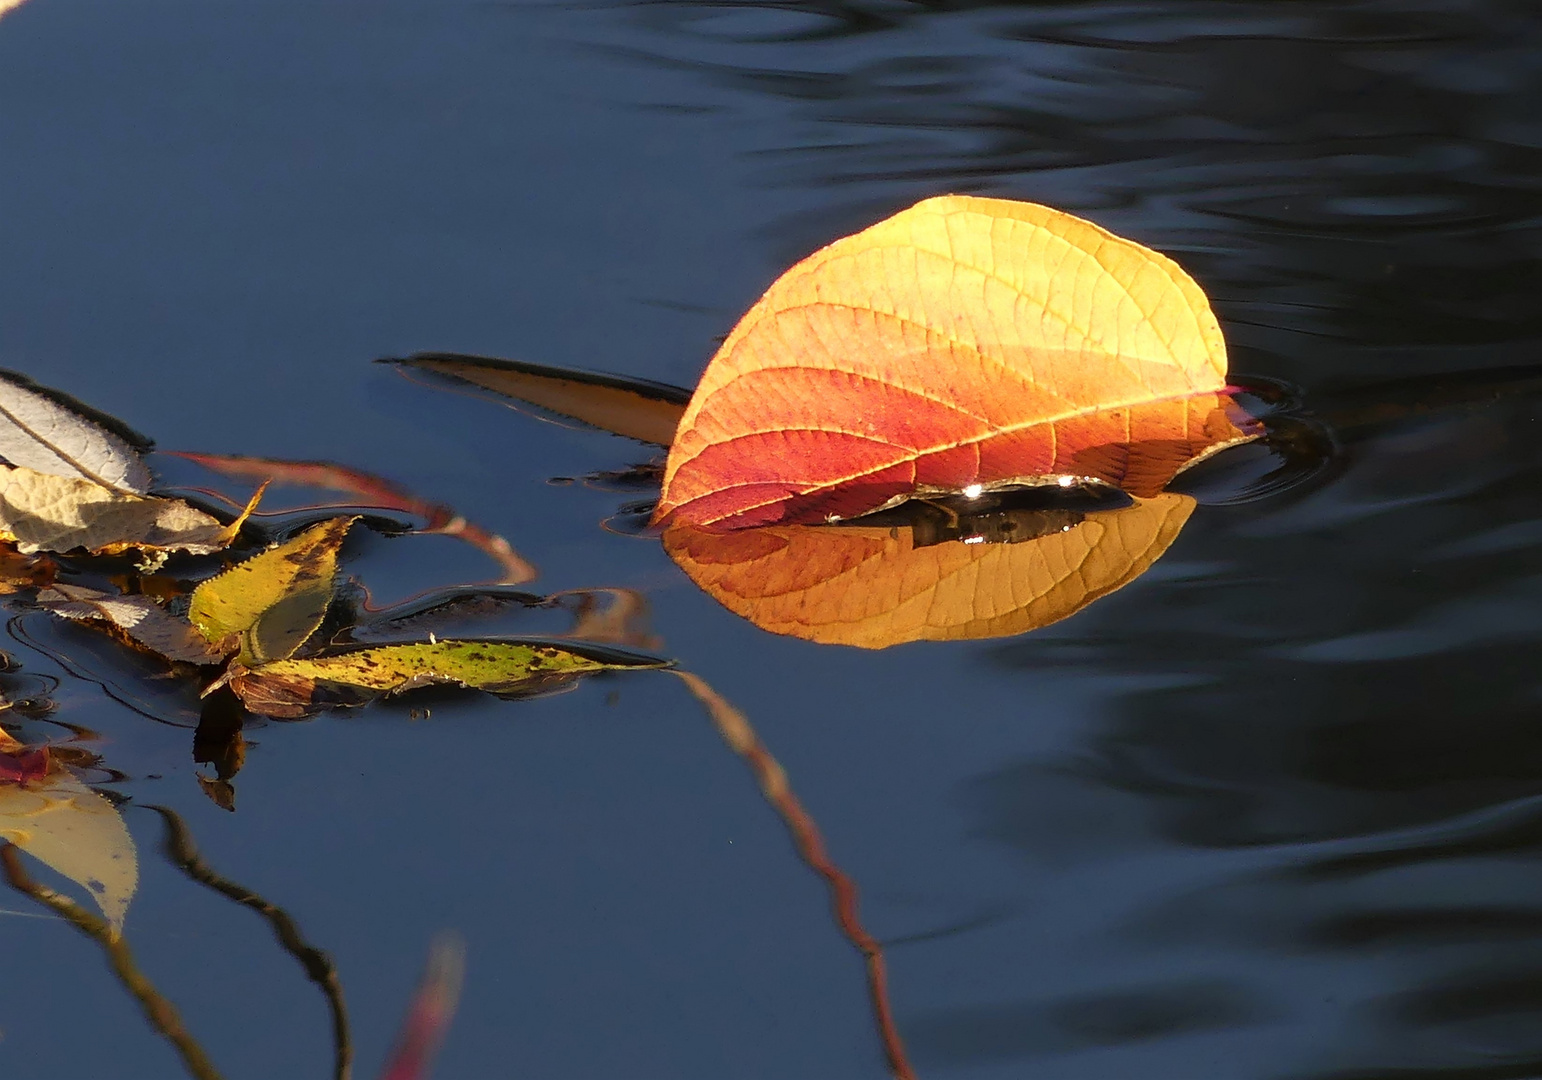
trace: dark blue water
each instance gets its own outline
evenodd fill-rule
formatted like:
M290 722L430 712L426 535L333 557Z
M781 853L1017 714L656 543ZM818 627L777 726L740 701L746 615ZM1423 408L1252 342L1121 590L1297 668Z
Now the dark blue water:
M504 536L541 571L541 592L610 585L643 591L663 650L742 709L783 764L886 946L897 1022L922 1077L1523 1078L1542 1072L1542 576L1542 451L1535 391L1502 376L1477 393L1458 376L1542 360L1542 23L1531 4L1498 2L760 3L144 3L32 0L0 19L0 363L89 400L175 450L329 460L382 474ZM197 693L93 634L32 613L13 623L5 649L62 721L90 728L142 857L126 933L144 967L227 1077L326 1076L332 1055L325 1002L255 916L192 884L160 855L159 803L182 814L210 865L287 909L336 963L354 1023L359 1076L378 1071L433 932L454 927L468 943L468 982L436 1076L845 1078L885 1076L859 962L749 775L678 680L636 672L535 702L438 695L424 720L409 701L253 730L233 815L202 795L189 750ZM774 637L730 615L693 587L653 543L598 528L629 495L547 482L645 458L634 445L416 386L367 361L426 348L481 352L691 384L731 324L784 266L821 244L943 190L1030 199L1066 208L1177 257L1215 298L1237 372L1287 381L1338 433L1333 467L1290 493L1201 509L1149 574L1065 622L1016 639L859 651ZM0 1075L165 1078L179 1065L83 937L4 889ZM491 562L447 538L368 536L347 562L380 602L495 575ZM220 486L183 461L160 459L168 481Z

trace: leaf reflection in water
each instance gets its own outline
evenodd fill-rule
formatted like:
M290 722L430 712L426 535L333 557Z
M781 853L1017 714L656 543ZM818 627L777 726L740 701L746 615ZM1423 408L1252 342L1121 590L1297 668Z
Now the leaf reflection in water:
M1120 508L1082 512L1060 509L1014 510L958 517L943 525L925 517L905 525L772 526L723 534L688 526L671 526L663 534L664 549L696 584L734 613L769 631L814 641L875 649L918 640L963 640L1015 635L1058 621L1135 579L1155 562L1177 537L1196 505L1191 496L1167 492Z

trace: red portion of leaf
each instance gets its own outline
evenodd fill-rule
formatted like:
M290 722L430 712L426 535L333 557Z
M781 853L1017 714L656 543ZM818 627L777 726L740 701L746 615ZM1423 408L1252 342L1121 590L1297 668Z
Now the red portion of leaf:
M1026 203L952 196L929 200L816 253L784 274L734 329L708 367L677 429L655 522L724 528L854 517L904 497L1076 475L1121 486L1137 497L1153 495L1183 466L1221 446L1255 437L1259 429L1227 400L1224 340L1203 292L1172 260L1064 213Z
M46 777L51 759L47 745L13 752L0 751L0 782L27 783L38 781Z

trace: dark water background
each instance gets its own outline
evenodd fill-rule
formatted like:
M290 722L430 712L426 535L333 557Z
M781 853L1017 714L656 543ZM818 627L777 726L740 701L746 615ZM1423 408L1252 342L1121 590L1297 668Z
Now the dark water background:
M1336 469L1324 482L1267 500L1203 507L1150 574L1064 623L1015 640L857 651L768 636L696 592L653 543L597 529L623 496L545 482L637 459L632 445L418 387L367 361L422 348L477 351L692 384L720 336L784 266L928 193L967 191L1050 202L1176 256L1214 296L1237 371L1295 383L1309 401L1345 402L1353 385L1542 361L1542 16L1524 2L756 3L164 2L33 0L0 20L0 361L118 415L166 448L332 460L388 476L504 535L542 571L539 589L626 586L646 592L664 649L746 711L787 769L888 949L898 1021L923 1077L1525 1078L1542 1072L1541 446L1532 396L1346 428ZM147 720L80 677L52 689L58 717L98 730L143 861L127 932L145 967L229 1077L325 1076L331 1054L322 999L250 914L193 887L158 856L157 802L182 812L212 865L286 907L338 963L366 1077L379 1067L433 931L456 927L469 943L469 977L439 1077L839 1078L884 1076L857 961L753 783L676 680L639 673L536 702L437 697L425 721L400 704L256 730L232 815L199 793L186 728ZM1 897L0 1076L160 1078L178 1067L85 940ZM445 539L366 537L348 565L382 601L491 574L481 557ZM182 725L197 721L196 700L100 638L30 616L16 633ZM31 679L65 676L64 667L18 640L5 646ZM208 482L188 464L159 460L169 482Z

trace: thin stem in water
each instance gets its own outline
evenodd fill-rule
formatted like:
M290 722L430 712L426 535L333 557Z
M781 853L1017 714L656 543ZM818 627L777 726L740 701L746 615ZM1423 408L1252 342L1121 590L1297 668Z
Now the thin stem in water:
M24 870L16 846L6 842L0 849L0 866L9 885L49 909L96 942L105 954L116 976L138 1003L151 1026L174 1046L189 1074L197 1080L221 1080L221 1076L197 1041L186 1030L175 1007L160 994L138 967L126 942L105 920L91 913L71 899L31 880Z
M281 947L298 961L310 980L316 983L326 997L332 1020L334 1047L334 1080L350 1080L353 1056L350 1027L340 979L329 955L304 940L295 921L286 911L249 889L220 876L203 861L184 822L176 812L164 806L149 806L163 818L166 827L165 850L170 861L189 878L258 913L269 923Z
M832 908L841 932L864 958L869 994L888 1066L896 1080L916 1080L892 1013L888 992L886 964L880 943L866 930L860 919L856 884L831 860L817 826L791 789L785 772L760 739L746 717L698 676L677 669L673 671L706 708L723 740L744 760L754 774L766 800L784 821L798 852L806 865L826 881L830 892Z

